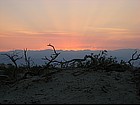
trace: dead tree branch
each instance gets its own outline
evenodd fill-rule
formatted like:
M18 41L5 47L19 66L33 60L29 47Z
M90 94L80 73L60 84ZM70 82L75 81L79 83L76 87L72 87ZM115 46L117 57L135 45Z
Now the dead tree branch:
M46 68L49 68L52 63L56 62L56 60L55 60L59 55L61 53L57 53L57 52L54 46L50 44L48 45L46 45L52 47L53 49L54 55L53 53L50 57L50 59L45 56L45 57L41 59L45 60L49 61L48 62L46 66Z
M12 54L2 54L0 55L5 55L6 56L11 60L15 67L15 69L13 73L13 76L14 78L18 67L17 62L18 60L22 59L22 55L20 58L17 52L13 52Z
M140 54L136 54L139 52L135 51L132 55L131 59L128 61L129 65L132 66L132 63L130 62L135 61L139 59L140 59Z
M92 64L96 64L96 62L95 58L91 55L87 55L82 59L74 59L67 61L66 59L65 62L60 62L67 67L69 67L70 64L73 64L74 67L75 63L77 63L81 66L82 66L84 61L85 63L88 58L89 58L92 60L90 61Z
M24 54L25 63L28 70L29 69L31 68L31 61L32 63L31 57L28 57L27 52L28 52L27 47L26 50L25 48L23 52Z

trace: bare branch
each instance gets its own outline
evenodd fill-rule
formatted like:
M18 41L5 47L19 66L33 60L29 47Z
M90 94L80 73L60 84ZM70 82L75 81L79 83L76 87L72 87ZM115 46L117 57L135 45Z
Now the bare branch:
M14 54L14 51L13 54L2 54L0 55L5 55L6 56L12 61L16 68L17 68L17 63L15 62L23 57L19 57L18 54Z
M49 46L53 48L54 54L53 54L49 57L52 59L47 58L46 56L43 58L41 59L49 61L46 66L48 68L49 67L51 63L56 62L56 60L55 60L58 56L60 53L57 53L54 46L50 44L46 45Z
M130 62L135 61L139 59L140 59L140 55L139 53L138 55L136 50L132 55L131 59L128 61L129 65L132 66L132 63ZM137 53L137 57L136 55Z
M17 52L13 52L13 54L2 54L0 55L5 55L6 56L11 60L15 67L15 69L13 73L13 77L15 77L16 71L18 67L17 62L17 60L19 60L23 57L19 57L18 53ZM15 55L15 53L16 53L16 54Z
M26 66L29 70L31 66L31 60L32 62L31 57L28 57L27 54L28 50L26 49L28 48L24 49L24 57L26 65Z
M61 53L57 53L54 46L50 44L46 45L52 47L55 54L56 55L60 54Z

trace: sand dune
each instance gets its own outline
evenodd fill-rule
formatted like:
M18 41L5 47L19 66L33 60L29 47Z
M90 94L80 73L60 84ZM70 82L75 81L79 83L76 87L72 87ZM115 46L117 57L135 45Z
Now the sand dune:
M10 85L1 85L0 90L0 103L3 104L140 104L140 97L138 94L134 80L133 74L129 71L123 72L118 72L112 71L108 72L102 71L95 71L86 69L74 68L76 69L62 70L48 77L40 77L36 76L21 80L14 84Z

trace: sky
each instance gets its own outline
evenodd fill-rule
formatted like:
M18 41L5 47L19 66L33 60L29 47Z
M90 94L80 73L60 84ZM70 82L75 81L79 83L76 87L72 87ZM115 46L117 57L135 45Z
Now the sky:
M130 48L139 49L140 47L140 0L0 0L0 51L3 51L27 48L33 50L42 50L50 48L46 44L52 43L57 49L66 50L104 50L104 49L108 50L125 49Z

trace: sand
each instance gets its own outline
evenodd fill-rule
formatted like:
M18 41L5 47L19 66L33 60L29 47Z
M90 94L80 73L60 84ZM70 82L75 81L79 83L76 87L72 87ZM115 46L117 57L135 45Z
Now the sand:
M14 84L6 85L0 85L0 103L3 104L140 104L140 97L137 92L136 85L133 79L133 74L128 71L122 72L110 71L112 72L99 71L95 71L87 69L75 68L76 69L62 70L55 73L48 77L42 77L36 76L30 77L26 79L21 80Z

